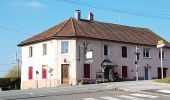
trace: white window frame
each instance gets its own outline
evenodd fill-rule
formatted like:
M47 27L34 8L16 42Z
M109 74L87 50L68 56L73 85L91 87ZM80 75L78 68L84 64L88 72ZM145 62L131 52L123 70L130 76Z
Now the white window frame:
M68 54L69 52L69 41L68 40L65 40L61 41L61 52L60 50L61 54ZM62 50L62 42L67 42L68 44L67 50L68 48L67 52L62 52L63 48Z
M43 53L42 51L44 57L46 54L47 56L47 43L43 43L45 44L42 44L43 49Z
M29 46L29 58L33 57L33 46Z
M143 54L144 52L143 57L144 58L151 58L151 49L149 48L143 48ZM146 51L149 50L149 57L146 57Z

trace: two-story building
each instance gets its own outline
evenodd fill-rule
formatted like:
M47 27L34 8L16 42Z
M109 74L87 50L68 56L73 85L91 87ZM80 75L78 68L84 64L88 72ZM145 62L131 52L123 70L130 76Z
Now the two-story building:
M58 86L64 84L69 84L76 85L76 79L83 78L96 79L98 73L103 72L104 79L112 79L112 78L116 72L122 79L130 80L134 80L136 77L136 72L137 70L139 79L145 80L161 78L160 57L160 50L156 46L158 40L164 40L166 45L163 49L163 63L164 77L170 75L170 44L165 40L150 30L146 28L142 28L134 27L103 22L95 21L91 12L89 14L87 19L81 19L81 11L76 11L75 18L71 18L47 30L24 41L17 46L20 46L22 51L21 83L21 89L37 88L48 87L53 87ZM135 52L138 47L137 51L140 53L138 63L138 69L136 70L136 63L135 65L136 57ZM91 60L86 60L86 56L90 57L92 56ZM88 55L84 55L88 53Z

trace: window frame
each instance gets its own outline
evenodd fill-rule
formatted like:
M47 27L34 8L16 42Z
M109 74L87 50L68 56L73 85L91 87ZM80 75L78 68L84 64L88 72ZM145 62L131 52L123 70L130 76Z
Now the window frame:
M127 46L122 46L122 51L122 58L127 58L127 53ZM124 48L126 48L126 49L123 49ZM125 50L125 52L123 51Z
M149 48L143 48L143 58L151 58L151 49ZM147 50L149 50L148 53L148 57L147 54Z
M104 57L105 56L109 56L109 49L108 45L104 45L103 50ZM105 52L106 48L104 47L107 47L107 52Z
M33 57L33 46L29 46L29 58Z
M42 44L43 46L43 56L47 55L47 43Z
M69 41L65 40L63 41L61 41L61 54L68 54L69 52ZM67 50L64 46L64 44L65 44L67 43ZM64 42L65 42L66 43L64 43ZM63 47L64 47L64 48L63 49ZM63 50L64 50L64 51L63 52Z

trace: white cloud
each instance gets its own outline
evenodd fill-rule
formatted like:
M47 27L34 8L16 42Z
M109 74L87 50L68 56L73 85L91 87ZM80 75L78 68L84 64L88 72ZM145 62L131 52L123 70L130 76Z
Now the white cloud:
M42 8L46 7L44 4L39 1L35 0L13 0L12 3L11 1L9 5L12 6L17 7L21 7L24 8L22 7L27 8Z

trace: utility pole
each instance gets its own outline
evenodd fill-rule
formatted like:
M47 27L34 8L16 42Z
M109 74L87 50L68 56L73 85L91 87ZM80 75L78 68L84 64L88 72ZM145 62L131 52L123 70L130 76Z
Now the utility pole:
M135 51L136 58L135 62L136 68L136 82L138 82L138 62L140 53L138 51L139 47L138 49L138 46L136 46L136 53Z
M159 40L157 46L157 48L160 48L160 54L161 66L161 77L163 80L163 60L162 62L163 57L162 59L163 55L162 57L163 49L162 49L165 45L165 44L163 40Z
M19 63L18 54L16 52L16 61L17 73L17 77L20 77L19 70Z
M162 57L162 53L163 51L161 46L160 51L160 55L161 59L160 57L161 61L161 77L163 80L163 66Z

